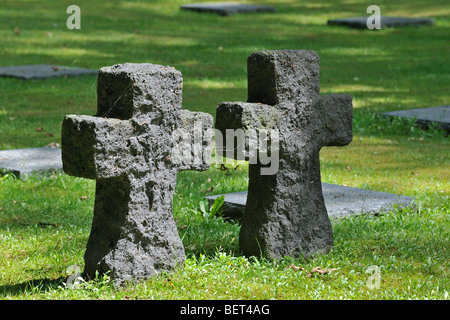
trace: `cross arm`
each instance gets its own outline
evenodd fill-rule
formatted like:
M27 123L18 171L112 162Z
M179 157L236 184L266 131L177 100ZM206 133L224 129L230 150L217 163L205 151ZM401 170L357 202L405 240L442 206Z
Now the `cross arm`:
M93 179L115 177L121 175L128 165L129 157L125 156L128 150L126 137L133 135L133 127L130 121L89 116L79 115L67 115L64 119L62 127L62 135L61 139L63 168L64 172L70 175Z
M222 102L217 106L216 113L216 128L224 134L226 129L242 129L245 131L251 129L271 129L278 126L279 117L277 108L269 105L258 103L232 102Z
M215 126L216 130L216 150L220 155L226 149L226 156L230 157L229 155L234 153L233 157L238 160L248 160L252 155L250 154L252 150L249 145L249 139L257 139L256 135L258 131L267 131L273 129L278 129L280 117L278 109L276 107L260 103L230 102L221 102L216 109L216 122ZM217 137L219 133L222 137ZM245 150L250 152L246 154Z
M352 99L349 95L341 94L333 94L321 97L318 103L322 113L324 145L329 146L343 146L347 145L351 142L353 137L352 128L353 109L352 104Z

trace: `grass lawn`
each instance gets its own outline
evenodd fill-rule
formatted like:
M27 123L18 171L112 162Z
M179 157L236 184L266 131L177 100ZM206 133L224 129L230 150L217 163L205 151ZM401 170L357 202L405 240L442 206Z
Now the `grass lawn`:
M275 261L240 255L238 243L240 226L203 213L200 204L206 195L246 190L249 173L245 164L226 172L215 165L205 172L182 172L178 176L174 201L174 214L186 251L186 264L183 269L118 289L105 277L82 283L75 289L67 287L67 281L77 268L83 270L83 257L91 225L96 182L59 173L44 177L34 176L18 179L6 174L0 177L0 299L342 299L450 299L450 208L449 137L436 128L421 130L410 121L390 121L379 116L379 112L444 105L450 102L450 8L447 0L377 1L383 16L435 17L435 26L429 27L376 30L357 30L326 25L327 19L354 16L365 16L368 2L360 0L278 1L245 1L278 6L276 13L224 17L178 10L185 1L95 1L79 0L74 2L81 8L81 30L68 30L66 8L75 1L0 1L0 65L53 64L98 69L105 66L128 62L147 62L172 66L181 71L184 77L183 108L215 115L215 107L222 101L245 101L247 97L246 59L251 52L266 49L305 49L317 51L321 60L321 94L346 93L352 95L354 110L354 142L343 148L324 148L321 152L321 181L416 197L416 208L384 213L376 217L366 216L333 221L335 245L330 253L307 260L287 258ZM60 142L62 118L67 114L94 114L96 110L96 78L87 76L27 81L0 77L0 150L41 146ZM377 266L380 275L379 285L371 289L371 266ZM307 273L315 267L334 270L326 274Z

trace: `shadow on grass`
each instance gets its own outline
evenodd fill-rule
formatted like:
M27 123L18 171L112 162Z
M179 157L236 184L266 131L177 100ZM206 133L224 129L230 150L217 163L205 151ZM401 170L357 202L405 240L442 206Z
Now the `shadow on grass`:
M45 278L29 280L21 283L9 285L4 285L0 286L0 295L4 297L11 296L16 296L26 294L34 294L39 293L48 292L52 290L58 289L58 287L63 287L66 280L66 278L60 277L62 278L53 279Z

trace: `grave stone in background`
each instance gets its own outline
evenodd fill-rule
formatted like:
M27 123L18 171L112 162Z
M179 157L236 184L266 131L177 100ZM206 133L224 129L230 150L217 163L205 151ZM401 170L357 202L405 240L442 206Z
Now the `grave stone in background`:
M262 254L270 258L278 258L284 256L308 256L329 251L333 245L333 232L324 201L320 173L319 151L324 146L344 146L352 141L352 101L349 95L334 94L321 97L319 81L319 57L314 51L298 50L287 50L273 51L265 50L250 54L247 62L248 74L248 103L238 102L225 102L218 105L216 112L216 127L226 139L226 130L230 129L247 131L253 128L278 130L279 134L279 169L275 174L263 175L261 170L266 166L259 161L255 164L249 164L249 182L246 212L242 221L239 243L244 254L248 256Z
M4 150L0 151L0 170L10 172L19 177L20 176L31 174L35 172L38 173L42 173L53 172L62 170L61 149L48 147L44 147L42 148L30 148L22 149Z
M430 26L434 24L434 19L430 18L419 18L399 17L381 16L380 18L381 28L392 28L410 26L418 27L421 26ZM345 26L353 28L362 29L367 29L367 20L369 16L365 17L356 17L337 19L328 20L328 25L338 25Z
M69 67L64 66L41 64L36 65L12 66L6 66L0 67L0 77L11 77L23 79L27 80L32 79L44 79L58 77L70 77L84 75L97 75L97 71L88 69Z
M322 183L322 187L326 209L330 218L336 219L356 215L367 214L374 215L408 207L414 207L416 198L382 192L378 192L369 190L331 184L326 183ZM244 214L247 197L247 191L210 196L206 197L210 206L218 196L225 196L221 214L224 219L241 220Z
M244 4L232 2L220 2L216 3L204 3L190 4L182 5L180 9L201 12L205 12L216 13L223 16L227 16L238 13L251 13L270 12L274 12L276 11L275 7L269 6L248 4Z
M434 124L450 133L450 106L446 105L448 106L443 106L424 108L405 110L381 113L384 115L391 117L396 117L413 119L414 118L416 119L416 123L420 126L426 128L430 125Z
M185 264L185 252L172 213L172 203L177 173L181 170L206 170L210 163L213 117L209 114L181 110L182 96L182 74L173 68L150 64L124 64L99 69L97 90L98 104L96 116L69 115L64 118L62 130L62 149L63 169L68 174L97 180L93 223L85 255L85 275L92 278L97 271L101 274L108 272L115 284L120 285L128 281L138 281ZM178 146L194 159L184 161L182 154L174 158L174 151ZM180 141L173 134L178 130L184 130Z

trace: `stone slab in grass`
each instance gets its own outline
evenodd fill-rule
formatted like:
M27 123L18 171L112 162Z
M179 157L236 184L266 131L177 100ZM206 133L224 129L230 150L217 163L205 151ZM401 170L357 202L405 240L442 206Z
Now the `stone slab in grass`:
M368 214L375 215L392 210L396 207L400 208L414 206L415 198L399 195L356 188L325 183L322 183L322 188L327 211L330 218L340 218L352 215ZM243 217L247 199L247 191L240 192L210 196L206 197L210 205L212 204L217 197L224 195L225 199L223 206L223 218L238 220Z
M244 4L232 2L221 2L217 3L204 3L190 4L182 5L180 9L201 12L215 13L223 16L227 16L239 13L251 13L272 12L276 11L275 7L262 5Z
M429 26L434 24L434 19L430 18L419 18L401 17L381 16L380 18L381 28L403 27L408 26L412 26L416 27L423 26ZM328 25L338 25L361 29L367 29L367 20L369 16L366 17L354 17L338 19L328 20Z
M410 119L415 118L418 125L427 128L430 124L434 124L440 127L450 133L450 106L448 105L446 106L441 106L424 108L404 110L399 111L387 112L383 113L383 115L393 117L408 118Z
M33 79L43 79L59 77L70 77L84 75L97 75L97 70L70 67L54 65L42 64L37 64L35 65L9 66L0 67L0 77L11 77L18 78L26 80Z
M43 173L47 172L62 171L62 166L61 149L46 147L41 148L34 148L20 149L4 150L0 151L0 171L10 172L18 176L30 174L34 172L38 172Z

